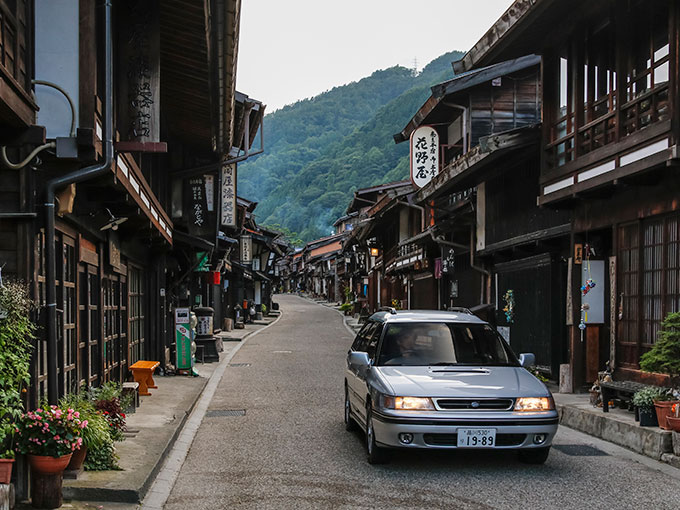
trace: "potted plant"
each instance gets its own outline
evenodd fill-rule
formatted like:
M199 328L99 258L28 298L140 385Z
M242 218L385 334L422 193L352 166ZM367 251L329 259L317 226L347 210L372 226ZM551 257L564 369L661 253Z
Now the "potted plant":
M70 394L62 398L59 403L61 408L71 408L78 412L81 421L87 421L87 426L82 429L82 445L74 451L66 471L70 471L72 475L78 473L85 463L86 458L90 457L95 460L89 463L91 470L113 469L117 467L114 456L109 455L112 451L113 440L111 436L109 423L104 414L96 409L94 403L88 397L88 393L84 390L77 394Z
M670 414L666 418L669 429L675 432L680 433L680 403L676 403L672 405Z
M680 312L668 313L662 324L662 328L659 334L659 338L650 351L644 354L640 360L640 366L643 371L660 373L669 375L673 387L678 387L680 372ZM667 428L666 418L670 413L671 406L679 401L668 391L655 403L660 428Z
M35 328L29 317L34 303L29 299L28 288L20 282L5 282L4 284L0 281L0 330L0 472L0 483L10 483L15 454L15 424L21 417L24 410L22 396L30 376L31 341Z
M62 472L69 462L73 452L82 445L82 431L88 424L87 420L80 420L80 413L71 408L61 409L56 406L45 407L24 413L15 430L18 435L18 445L21 452L27 455L32 468L37 472L49 474L56 474Z
M344 303L340 306L339 310L345 314L343 315L350 315L353 307L354 306L350 303Z
M656 414L654 410L654 401L668 391L662 388L654 387L648 387L637 391L634 395L632 401L638 412L640 426L658 426L658 422Z
M15 430L14 426L6 420L0 427L0 442L3 446L0 446L0 484L10 484L12 472L15 454L13 446Z

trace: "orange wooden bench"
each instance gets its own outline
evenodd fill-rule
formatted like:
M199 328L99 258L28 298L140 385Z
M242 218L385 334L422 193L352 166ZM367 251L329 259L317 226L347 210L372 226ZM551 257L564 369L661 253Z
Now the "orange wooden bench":
M158 361L146 361L140 360L130 366L135 381L139 383L139 395L146 396L152 395L147 388L157 388L153 379L153 373L160 364Z

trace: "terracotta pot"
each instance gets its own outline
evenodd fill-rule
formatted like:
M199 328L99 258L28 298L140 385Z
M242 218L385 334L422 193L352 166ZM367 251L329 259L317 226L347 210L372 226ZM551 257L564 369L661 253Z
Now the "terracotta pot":
M15 459L0 459L0 484L9 484L11 479L12 472L13 466Z
M654 401L654 406L656 411L659 427L665 430L668 430L666 419L670 414L671 416L672 406L679 401Z
M29 454L27 455L30 466L37 473L48 475L58 474L62 473L69 463L73 453L68 454L60 457L55 457Z
M675 432L680 432L680 417L677 417L670 415L666 417L668 428L669 429Z
M77 471L81 469L85 459L86 458L87 448L84 444L83 446L73 452L71 459L65 470L72 471Z

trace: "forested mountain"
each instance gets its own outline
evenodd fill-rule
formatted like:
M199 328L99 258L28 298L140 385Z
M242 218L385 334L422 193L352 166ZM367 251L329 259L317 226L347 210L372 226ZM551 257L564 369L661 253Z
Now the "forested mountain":
M329 234L336 219L343 215L355 189L407 178L409 169L407 143L395 144L392 135L401 130L430 94L430 86L453 77L451 62L461 57L462 52L451 52L438 57L416 75L410 70L399 66L375 72L370 76L359 81L335 88L318 96L292 104L266 116L264 122L265 153L238 166L238 192L240 196L259 202L256 212L258 224L283 227L298 234L302 240L309 241Z

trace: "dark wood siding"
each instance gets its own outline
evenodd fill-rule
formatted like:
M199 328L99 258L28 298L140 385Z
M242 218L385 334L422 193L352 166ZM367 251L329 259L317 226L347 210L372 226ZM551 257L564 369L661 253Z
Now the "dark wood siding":
M496 86L492 83L474 88L470 94L471 138L471 147L478 145L480 137L502 132L526 125L540 122L540 90L539 71L534 68L521 71L517 73L499 78L501 84Z
M570 212L536 207L536 198L539 193L538 177L540 168L538 158L534 157L527 159L522 159L513 167L486 182L486 246L490 245L527 234L570 223Z

